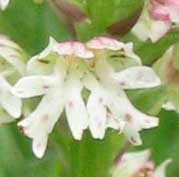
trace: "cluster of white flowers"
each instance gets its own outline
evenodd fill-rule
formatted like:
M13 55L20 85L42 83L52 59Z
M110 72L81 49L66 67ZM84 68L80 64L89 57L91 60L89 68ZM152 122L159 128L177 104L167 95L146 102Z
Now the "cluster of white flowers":
M40 158L44 155L46 148L49 134L62 113L65 110L68 123L75 140L80 140L84 130L89 128L93 138L100 139L104 137L106 128L112 128L124 133L128 140L132 143L138 145L142 143L139 134L139 130L156 127L158 124L158 118L147 115L136 109L130 102L124 90L129 89L149 88L159 86L160 80L153 70L149 67L141 66L140 58L134 54L132 43L125 44L110 38L102 37L98 37L84 44L79 42L73 42L57 43L52 37L47 48L40 54L31 58L27 64L27 70L26 75L19 80L12 89L12 93L16 96L22 98L29 98L37 96L43 96L37 108L24 119L17 124L23 131L25 135L33 139L33 150L36 156ZM85 98L83 94L84 89L88 94Z

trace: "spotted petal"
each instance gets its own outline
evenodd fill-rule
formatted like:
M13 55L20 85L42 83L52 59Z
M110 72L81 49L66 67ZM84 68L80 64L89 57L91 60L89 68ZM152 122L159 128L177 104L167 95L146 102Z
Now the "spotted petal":
M136 152L132 152L124 154L121 158L121 159L116 166L113 171L113 177L131 177L138 173L143 166L148 160L150 156L150 151L148 150L144 150L146 151Z
M88 99L87 108L89 116L89 127L93 137L96 138L103 139L105 134L107 117L107 111L105 105L103 103L103 97L101 97L99 93L92 92L89 97Z
M48 135L52 130L54 126L61 114L63 110L64 104L64 100L62 88L60 86L50 90L43 98L42 100L34 112L33 112L25 119L20 122L19 122L18 126L22 129L25 135L33 139L33 150L36 156L40 158L42 157L45 151L46 147L46 143ZM53 108L52 112L49 110ZM40 145L37 144L41 143L40 144Z
M120 95L114 94L110 96L107 102L108 106L108 107L114 116L121 120L125 122L125 124L123 132L127 138L131 143L136 145L140 145L142 142L140 138L139 131L143 129L147 129L155 127L158 125L158 118L146 115L138 110L132 105L127 97L124 92L121 91Z
M44 76L38 75L34 75L32 76L28 76L23 78L18 81L12 90L12 91L14 94L15 95L22 98L27 98L42 95L46 93L51 88L55 81L55 77L51 76Z
M81 95L82 87L83 89L82 84L80 81L80 76L76 73L71 73L66 82L65 91L65 107L68 123L75 139L80 140L82 137L83 130L87 128L88 124L88 117L87 112L83 99Z
M155 87L160 85L161 83L159 78L155 73L150 67L141 66L137 66L135 67L131 67L120 72L114 74L112 77L115 81L119 84L120 88L127 89L131 89L148 88Z
M124 129L124 133L127 138L132 144L137 145L141 145L142 143L141 139L140 138L139 131L143 130L144 129L148 129L153 128L157 126L159 121L157 117L155 117L149 116L141 112L136 109L131 107L131 110L129 110L129 115L128 113L123 116L125 117L122 117L122 120L125 121L126 124Z
M42 158L46 150L47 145L48 141L48 135L41 134L43 135L39 135L33 139L32 146L33 151L35 155L39 158Z

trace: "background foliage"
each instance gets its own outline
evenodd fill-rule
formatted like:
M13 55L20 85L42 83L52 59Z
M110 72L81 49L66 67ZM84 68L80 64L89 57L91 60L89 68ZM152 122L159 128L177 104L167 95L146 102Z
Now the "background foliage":
M79 142L72 140L70 134L66 133L65 119L62 119L56 127L50 138L48 150L43 160L36 159L32 153L31 146L31 141L26 138L17 130L16 123L8 125L3 125L0 129L0 177L92 177L109 177L109 167L111 166L116 155L124 144L124 138L111 130L108 131L106 137L103 141L98 141L92 140L88 132L85 133L83 141ZM39 52L47 45L49 36L54 36L57 40L62 41L70 39L70 35L63 22L53 11L47 2L36 5L32 0L11 0L10 4L7 10L0 13L0 33L5 34L22 46L30 56ZM170 166L166 176L171 177L179 177L179 173L178 169L179 165L179 115L173 112L160 111L160 107L164 100L165 96L165 88L161 87L156 89L133 91L128 93L130 98L137 107L142 110L151 114L155 115L159 114L161 123L159 128L143 132L144 145L136 148L130 147L134 149L152 148L152 159L158 164L165 159L171 157L173 158L173 162ZM79 39L83 41L97 35L104 35L112 24L122 22L139 13L143 5L143 0L87 0L85 6L82 0L73 0L73 3L80 7L92 22L84 21L76 24L75 28ZM148 40L145 44L139 41L129 33L119 38L124 41L133 41L136 53L141 57L144 63L149 65L161 56L168 47L179 40L179 34L176 28L155 44L151 44Z

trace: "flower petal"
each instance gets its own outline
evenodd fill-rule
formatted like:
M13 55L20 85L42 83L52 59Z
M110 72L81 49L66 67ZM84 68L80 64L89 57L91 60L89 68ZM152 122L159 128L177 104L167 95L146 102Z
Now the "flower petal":
M55 81L55 77L53 76L48 76L34 75L32 76L28 76L23 78L18 81L12 90L13 94L19 97L23 98L27 98L41 95L47 93L47 91L51 88Z
M172 102L169 101L165 103L162 105L162 108L168 111L176 111L177 110L175 106Z
M157 168L154 173L154 176L152 177L165 177L166 175L165 171L167 166L171 163L171 160L169 159L165 161L158 167Z
M142 167L149 159L150 155L150 151L148 150L143 150L145 151L133 152L132 152L124 154L123 158L122 156L122 162L120 163L126 163L128 164L127 167L129 171L132 174L130 175L134 174L139 171Z
M39 136L35 138L34 139L32 145L32 147L33 151L36 156L36 157L41 158L42 158L46 150L48 140L48 136L46 135L41 135L43 136Z
M107 123L106 124L108 125L105 125L109 128L111 128L117 130L121 133L122 133L125 127L125 122L122 120L118 118L118 119L111 114L113 113L107 112Z
M114 73L114 70L110 64L104 59L100 59L102 60L99 60L96 62L95 71L100 80L104 85L108 85L113 84L112 80L111 79L111 75L115 74Z
M64 43L60 43L58 44L54 47L54 51L58 53L60 55L71 55L82 58L87 59L92 58L94 55L92 51L88 50L84 44L79 42L66 42Z
M2 58L8 63L15 67L15 68L20 74L24 74L25 70L25 64L23 62L23 54L19 50L12 48L8 46L2 46L4 45L0 46L0 57ZM10 45L12 44L9 41Z
M33 149L37 156L40 157L42 156L46 148L46 140L47 142L46 136L47 138L49 133L50 134L55 124L59 118L63 110L64 106L64 100L62 87L59 85L49 91L48 94L43 97L42 100L34 112L33 112L25 119L19 122L18 125L22 130L26 136L33 139ZM54 111L49 111L52 107ZM40 143L40 147L38 147L39 142Z
M113 95L110 91L108 99L106 103L109 109L113 115L119 119L120 119L125 122L124 130L123 132L125 135L129 140L131 142L136 145L138 145L142 143L139 136L138 132L143 129L147 129L155 127L158 125L158 118L150 116L147 115L137 110L130 102L125 93L121 91L119 96L119 92L118 94L113 93Z
M169 12L171 21L178 24L179 22L179 5L175 8L173 7L169 9Z
M158 126L158 122L159 122L158 118L150 116L147 115L141 112L136 109L131 107L131 110L128 110L129 112L125 114L122 118L122 120L126 123L125 126L123 133L132 144L137 145L141 145L142 143L139 133L142 129L148 129L153 128L157 126Z
M150 152L149 150L145 150L145 151L134 152L126 153L122 155L120 160L119 161L116 165L116 167L114 167L112 173L114 174L111 176L116 177L130 177L135 176L136 172L137 174L139 170L140 171L143 166L148 160L150 156Z
M17 51L21 51L22 49L14 42L10 40L7 36L3 35L0 34L0 45L4 47L15 49Z
M3 108L14 118L16 118L20 117L21 113L21 109L22 105L21 100L15 96L11 93L11 85L2 77L0 77L0 103Z
M123 133L128 141L133 145L137 146L142 145L142 140L138 131L134 130L132 130L132 127L128 125L127 124L123 130Z
M95 49L104 49L115 50L119 50L123 48L124 48L125 45L123 43L111 38L103 37L97 37L87 42L87 44L86 44L88 48Z
M87 104L87 108L89 116L89 127L93 137L96 138L103 139L105 134L106 126L107 111L105 105L103 103L103 97L100 96L100 94L93 92L89 96Z
M82 84L80 81L80 75L78 78L78 75L74 73L71 73L69 77L68 75L68 80L66 81L65 92L65 107L68 123L73 135L75 139L80 140L82 137L83 130L87 128L88 124L88 117L87 112L83 99L81 95L82 87L83 89Z
M53 51L54 47L57 43L52 37L50 37L48 46L39 54L35 56L30 59L27 65L27 69L28 73L38 74L41 73L46 73L44 74L48 73L53 70L53 67L56 62L57 57L52 55L51 55Z
M148 88L155 87L160 85L161 83L159 78L155 73L150 67L142 66L134 66L136 67L131 67L120 72L114 74L112 77L120 86L121 88L126 89L131 89Z
M9 3L9 0L0 0L0 8L1 10L5 10Z
M151 23L151 27L149 36L152 41L152 42L156 42L157 41L162 37L170 30L171 26L171 22L167 20L166 21L152 20Z

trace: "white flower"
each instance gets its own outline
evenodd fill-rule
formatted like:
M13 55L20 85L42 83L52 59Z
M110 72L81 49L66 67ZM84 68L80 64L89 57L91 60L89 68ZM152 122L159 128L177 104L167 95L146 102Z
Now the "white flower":
M0 8L1 10L5 10L9 3L9 0L0 0Z
M30 73L36 72L36 74L24 77L18 81L13 90L14 94L20 97L27 98L42 95L44 95L40 103L36 109L26 119L22 120L19 124L20 127L23 127L24 133L28 136L33 139L33 150L37 157L41 158L45 151L47 143L48 135L52 130L54 125L57 121L64 109L66 113L68 122L73 135L75 139L80 140L82 136L83 130L87 128L88 124L88 117L86 109L85 104L81 95L83 87L81 80L80 80L84 73L84 60L88 60L89 58L93 57L93 53L86 49L84 45L78 42L69 42L57 44L51 37L49 46L39 55L36 56L31 59L28 64L28 69ZM53 55L50 57L51 53Z
M23 73L25 68L24 64L21 60L23 59L22 53L23 53L20 47L10 40L4 36L0 36L0 65L1 63L0 72L0 103L1 107L0 116L0 124L12 121L15 119L20 117L21 113L21 106L22 104L20 99L12 94L11 91L12 87L10 83L12 80L12 82Z
M51 38L49 45L42 53L32 58L28 63L27 69L29 74L18 81L12 90L14 94L22 98L28 98L43 95L41 102L33 112L25 119L18 124L27 136L33 139L33 150L37 157L41 158L45 152L48 136L64 109L65 111L69 126L75 139L80 140L82 137L83 130L89 128L94 138L102 139L105 135L105 131L108 127L123 131L130 141L136 144L141 144L138 132L145 128L151 128L158 125L158 119L144 114L134 108L128 99L123 89L145 88L154 87L160 85L160 81L153 71L153 70L147 67L142 67L140 60L132 51L132 44L124 44L112 39L100 37L89 42L85 45L79 42L72 42L58 43ZM116 72L108 61L110 55L117 51L117 60L121 62L120 56L127 61L132 59L132 63L138 64L139 66L131 67L120 72ZM86 105L82 93L83 88L89 92L89 96ZM126 80L126 75L130 79Z
M149 38L154 42L158 41L161 38L172 28L172 24L178 25L179 23L179 5L178 0L148 0L150 1L146 1L143 12L142 12L141 16L136 24L132 30L133 33L140 39L144 41L148 39Z
M155 169L154 167L154 163L153 162L149 160L150 155L150 151L149 150L145 150L145 151L134 152L126 153L122 155L120 160L115 165L112 170L112 177L138 177L142 176L147 177L165 177L165 170L168 164L171 163L171 160L169 159L163 162L160 166Z
M102 37L91 40L87 44L88 48L94 49L98 59L95 64L94 71L98 77L98 80L91 75L83 79L87 80L85 84L86 88L90 90L91 94L88 100L87 107L89 115L89 127L94 137L103 139L105 130L108 126L115 129L123 128L120 130L123 131L125 135L131 143L138 145L142 143L138 132L143 129L146 129L154 127L158 125L158 119L154 117L149 116L137 110L130 102L127 96L123 90L128 89L149 88L154 87L160 85L160 81L152 69L148 67L140 66L141 64L140 60L132 51L132 44L124 44L112 39ZM133 66L118 72L115 72L114 70L108 62L103 53L102 50L111 50L118 51L118 54L126 61L128 57L131 60L135 60L138 66ZM99 50L96 49L101 49L101 54Z

